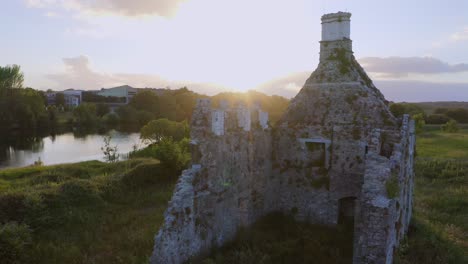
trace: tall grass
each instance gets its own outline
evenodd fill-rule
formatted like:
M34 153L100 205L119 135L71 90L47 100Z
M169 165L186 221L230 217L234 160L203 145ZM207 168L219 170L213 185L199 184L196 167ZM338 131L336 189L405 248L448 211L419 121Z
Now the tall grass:
M417 157L415 167L415 179L414 212L409 234L407 239L397 254L395 263L468 263L468 130L464 129L456 133L445 133L432 126L427 128L417 139Z
M0 263L146 263L153 247L153 238L163 220L163 213L170 198L177 175L163 167L155 159L132 159L127 161L110 164L94 161L74 164L4 170L0 172L0 233L4 236L0 237Z

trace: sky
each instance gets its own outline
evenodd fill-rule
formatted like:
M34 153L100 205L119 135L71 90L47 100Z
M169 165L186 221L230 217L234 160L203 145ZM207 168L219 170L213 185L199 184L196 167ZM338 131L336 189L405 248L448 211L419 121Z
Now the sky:
M210 95L225 91L246 91L252 89L288 97L295 95L318 64L321 33L320 19L323 14L341 11L352 12L351 33L354 55L389 101L468 101L468 0L395 0L391 1L355 0L130 0L4 0L0 9L0 66L19 64L25 73L25 85L42 90L62 90L70 88L90 90L126 84L136 87L175 88L186 86L190 89Z

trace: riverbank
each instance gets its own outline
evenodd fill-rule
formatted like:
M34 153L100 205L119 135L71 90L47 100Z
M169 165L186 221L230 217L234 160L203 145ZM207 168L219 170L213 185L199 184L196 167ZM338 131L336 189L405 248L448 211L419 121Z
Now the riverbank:
M153 238L163 220L163 213L171 196L178 174L164 167L157 160L149 158L140 158L110 164L97 161L93 161L52 166L41 166L2 170L0 174L0 235L0 258L3 263L146 263L153 246Z

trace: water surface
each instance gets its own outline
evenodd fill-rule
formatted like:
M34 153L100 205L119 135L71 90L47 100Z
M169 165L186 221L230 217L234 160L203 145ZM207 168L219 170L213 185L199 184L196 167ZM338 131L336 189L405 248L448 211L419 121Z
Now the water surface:
M0 169L29 166L39 159L46 165L77 162L91 160L104 160L104 156L101 149L104 145L104 135L99 135L95 134L91 135L81 136L71 133L65 133L65 134L40 138L32 138L17 140L17 142L3 143L0 147ZM111 145L116 145L121 156L125 157L128 152L132 151L135 145L139 148L144 147L139 138L139 133L125 133L114 131L107 133L112 136Z

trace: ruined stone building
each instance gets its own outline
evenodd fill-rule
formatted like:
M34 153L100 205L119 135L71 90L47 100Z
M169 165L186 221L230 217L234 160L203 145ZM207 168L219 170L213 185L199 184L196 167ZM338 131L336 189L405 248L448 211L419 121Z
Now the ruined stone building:
M297 220L327 225L337 225L339 221L351 220L354 227L353 263L392 263L394 251L407 231L412 211L414 137L414 123L407 115L399 119L393 116L384 97L354 58L350 36L350 13L339 12L322 16L322 36L319 65L306 82L278 123L271 127L268 121L268 114L262 111L258 105L250 107L241 104L233 106L222 103L214 109L208 99L199 100L192 118L191 131L193 165L181 175L165 215L165 222L157 234L151 263L181 263L193 256L209 252L211 248L220 246L233 238L240 227L250 225L260 217L270 212L279 211L289 214L293 212Z

